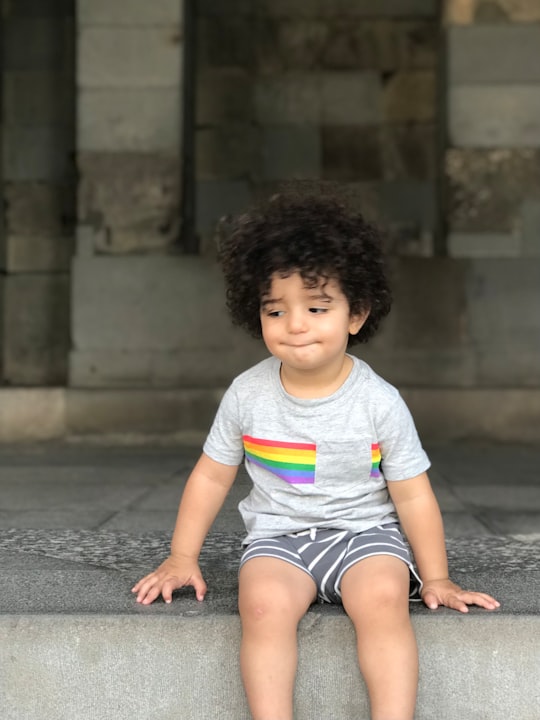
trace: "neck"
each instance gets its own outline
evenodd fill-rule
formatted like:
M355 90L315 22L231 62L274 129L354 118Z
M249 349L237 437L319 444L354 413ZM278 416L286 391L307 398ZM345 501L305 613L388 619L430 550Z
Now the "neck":
M348 355L344 355L342 359L330 367L326 367L319 370L308 371L298 370L282 364L280 370L280 378L285 391L292 396L305 399L312 399L330 396L340 388L350 374L353 364L352 360Z

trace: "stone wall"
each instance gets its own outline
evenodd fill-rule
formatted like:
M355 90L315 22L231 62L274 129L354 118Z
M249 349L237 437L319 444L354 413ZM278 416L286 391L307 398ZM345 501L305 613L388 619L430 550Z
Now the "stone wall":
M433 0L389 0L385 2L317 2L272 2L264 0L231 3L224 0L199 2L197 140L198 228L207 249L217 220L221 215L244 207L252 198L275 191L283 182L295 179L318 185L337 184L367 215L388 226L394 251L400 254L431 255L438 226L437 158L438 152L437 84L440 52L438 3Z
M7 0L2 5L2 187L3 209L0 257L2 276L0 309L2 330L2 382L14 385L62 384L66 381L69 340L69 308L70 302L69 271L73 244L75 199L76 193L73 159L75 143L74 53L75 31L73 2L48 0L20 2Z

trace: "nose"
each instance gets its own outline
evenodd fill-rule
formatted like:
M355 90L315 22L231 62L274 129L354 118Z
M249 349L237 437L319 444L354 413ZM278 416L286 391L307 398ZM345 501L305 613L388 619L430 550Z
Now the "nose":
M286 316L287 318L287 328L288 332L293 333L301 333L307 330L307 318L304 310L298 309L294 310L289 310Z

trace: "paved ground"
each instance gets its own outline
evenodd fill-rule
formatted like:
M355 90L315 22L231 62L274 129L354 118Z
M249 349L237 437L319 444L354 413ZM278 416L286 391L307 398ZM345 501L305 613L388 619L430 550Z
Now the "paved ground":
M197 449L184 447L108 446L65 444L0 446L0 529L65 529L123 531L130 533L168 532L172 530L183 485L198 453ZM456 538L498 536L508 536L526 542L540 541L540 447L508 445L461 444L427 447L433 466L430 475L444 515L447 536ZM242 531L236 504L248 492L249 482L241 473L214 527L218 531Z

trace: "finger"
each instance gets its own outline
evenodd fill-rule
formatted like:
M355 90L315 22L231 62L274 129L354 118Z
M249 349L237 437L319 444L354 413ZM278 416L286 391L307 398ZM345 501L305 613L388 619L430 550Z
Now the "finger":
M424 593L423 598L424 604L429 608L434 610L439 607L439 602L436 594L429 590Z
M468 591L466 592L462 592L459 596L461 600L469 605L475 605L491 610L500 607L500 603L496 599L489 595L482 593Z
M203 601L207 591L207 585L202 577L197 577L193 579L193 586L195 591L196 597L198 601Z
M154 574L150 574L142 578L132 587L131 592L138 592L142 585Z

